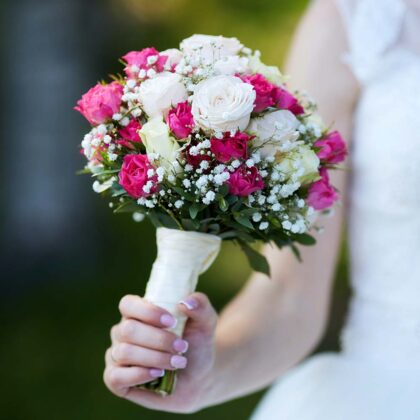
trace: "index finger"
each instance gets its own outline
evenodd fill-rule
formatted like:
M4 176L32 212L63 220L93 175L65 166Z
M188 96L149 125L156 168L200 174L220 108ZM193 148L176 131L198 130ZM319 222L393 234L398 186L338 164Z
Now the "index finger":
M126 295L120 300L119 308L121 315L126 318L132 318L147 324L163 328L174 328L177 322L176 318L173 316L166 310L149 302L140 296L132 295Z

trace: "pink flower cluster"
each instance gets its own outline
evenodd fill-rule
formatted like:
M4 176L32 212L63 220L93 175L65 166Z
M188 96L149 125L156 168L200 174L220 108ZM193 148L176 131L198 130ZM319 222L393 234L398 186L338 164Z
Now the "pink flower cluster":
M178 103L176 107L170 110L166 118L166 121L170 129L175 136L179 139L184 139L188 137L191 133L194 126L194 122L193 117L191 111L191 107L187 101Z
M140 70L144 70L146 72L151 69L155 70L156 72L160 72L164 70L165 63L168 59L168 56L160 54L155 48L146 48L140 51L132 51L123 56L122 58L127 64L124 70L128 78L133 78L137 77ZM150 57L155 57L156 60L152 65L149 61Z
M114 82L105 85L101 84L98 84L85 93L77 103L77 106L73 108L78 111L88 120L91 125L98 125L112 118L115 113L119 112L123 91L123 87L118 82Z
M157 190L156 175L150 177L147 172L154 169L147 156L142 154L129 154L124 156L123 164L119 176L119 183L127 192L131 196L137 199L141 197L145 197L153 193ZM144 189L150 180L151 186L148 192Z
M330 183L329 177L327 169L324 166L320 171L321 179L313 183L309 188L307 203L317 210L322 210L330 207L338 200L339 196L335 189ZM334 131L314 143L315 147L320 148L317 154L321 161L326 164L336 164L344 161L347 154L347 150L346 145L339 132Z
M296 97L286 90L269 82L262 74L257 73L255 74L242 77L243 81L252 85L256 93L256 98L254 104L254 112L258 113L265 110L270 107L289 110L296 115L300 115L304 113L304 108L299 103Z

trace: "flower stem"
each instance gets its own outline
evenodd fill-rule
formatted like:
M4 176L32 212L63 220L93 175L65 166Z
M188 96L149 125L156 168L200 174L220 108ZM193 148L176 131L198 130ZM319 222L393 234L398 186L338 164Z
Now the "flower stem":
M156 379L148 383L137 386L137 388L150 390L163 396L169 395L174 391L176 382L176 375L177 375L176 371L165 371L164 376Z

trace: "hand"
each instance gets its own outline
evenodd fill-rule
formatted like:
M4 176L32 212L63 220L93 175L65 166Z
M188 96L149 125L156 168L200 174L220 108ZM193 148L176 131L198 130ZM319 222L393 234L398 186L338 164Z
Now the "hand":
M104 373L104 382L114 394L148 408L166 411L188 413L196 411L204 406L204 397L209 386L215 355L214 334L218 316L205 294L195 292L179 304L179 310L189 317L182 339L165 329L174 326L175 320L169 312L137 296L127 295L121 299L119 307L122 317L122 321L111 329L112 344L105 354L106 367ZM164 370L179 369L175 392L171 395L163 397L150 391L134 388L135 385L143 384L163 375Z

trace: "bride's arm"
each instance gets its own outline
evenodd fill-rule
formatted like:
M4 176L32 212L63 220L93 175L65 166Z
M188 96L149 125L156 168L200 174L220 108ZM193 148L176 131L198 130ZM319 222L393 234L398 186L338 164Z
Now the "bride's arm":
M331 285L333 279L344 219L344 205L338 207L334 217L320 219L318 223L325 227L324 233L316 235L317 243L316 247L300 248L304 263L299 263L288 249L280 251L267 246L265 252L272 270L272 280L262 275L254 274L245 288L226 308L221 315L216 332L217 351L215 381L210 399L213 403L230 399L258 389L269 384L279 375L310 353L323 334L328 314ZM351 133L352 116L358 88L356 81L340 59L346 48L346 39L339 15L333 0L318 0L310 8L298 28L289 56L286 70L292 77L292 83L297 87L306 89L319 102L319 112L327 123L332 123L349 140ZM340 189L344 202L346 186L346 171L333 171L332 183Z

